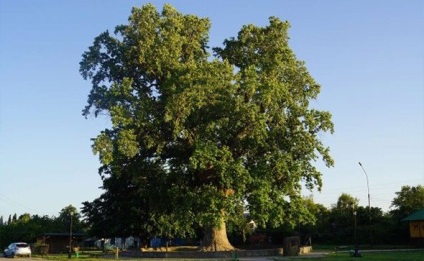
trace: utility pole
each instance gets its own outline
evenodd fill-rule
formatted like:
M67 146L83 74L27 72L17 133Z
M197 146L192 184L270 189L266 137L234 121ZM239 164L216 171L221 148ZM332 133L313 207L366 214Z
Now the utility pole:
M370 213L370 194L369 185L369 181L367 173L364 168L362 164L361 163L360 161L359 164L361 167L366 176L367 185L368 195L368 207ZM371 216L370 217L371 219Z
M71 210L69 214L70 214L70 226L69 241L69 247L68 258L71 258L72 252L72 221L73 211Z
M370 240L370 244L371 242L371 216L370 199L370 194L369 185L369 181L367 173L365 169L361 163L360 161L359 164L363 171L366 177L367 184L368 198L368 206L369 222L369 226Z

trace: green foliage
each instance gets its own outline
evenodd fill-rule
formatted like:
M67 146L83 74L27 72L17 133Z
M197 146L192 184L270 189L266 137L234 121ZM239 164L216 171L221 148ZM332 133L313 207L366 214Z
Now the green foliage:
M374 252L361 252L363 260L378 261L415 261L422 260L424 253L423 251L414 251L396 251ZM340 253L334 254L334 253L319 259L321 260L347 261L357 260L359 258L350 257L350 253Z
M341 238L345 237L353 239L354 231L354 223L355 217L358 213L358 200L350 195L343 192L339 197L337 203L332 207L331 212L332 213L331 218L331 222L337 238Z
M235 244L242 244L246 243L247 239L254 231L254 226L253 222L248 215L244 213L244 209L243 206L239 206L236 209L235 214L229 217L227 221L227 233L231 242Z
M346 193L342 193L335 204L329 209L319 204L314 203L311 198L305 198L306 202L317 223L301 224L296 228L296 232L303 237L307 236L311 236L313 242L317 244L334 244L338 245L355 244L355 218L356 220L356 238L358 243L364 245L389 244L407 244L410 242L408 232L409 232L407 222L401 222L397 215L392 211L384 214L380 208L374 207L369 208L359 205L359 200ZM283 234L291 235L295 232L286 228Z
M393 213L401 219L414 212L420 209L424 208L424 186L420 185L415 186L402 186L400 191L396 193L397 196L393 199L392 203L392 207L394 207Z
M34 243L38 237L45 233L65 233L69 232L70 225L70 221L66 214L68 210L72 209L74 214L73 221L73 231L82 232L84 228L84 226L79 219L78 211L71 205L64 208L60 213L59 217L52 217L35 215L31 215L27 213L20 215L18 218L16 214L12 216L16 216L16 220L10 219L10 222L0 225L0 247L6 248L11 242L17 242L21 241L29 243Z
M357 209L359 201L357 198L353 198L351 195L344 193L342 193L337 202L334 208L339 211L350 212L352 213Z
M208 19L183 14L166 4L160 14L152 4L132 9L128 24L115 27L115 36L105 32L96 37L93 44L83 55L79 69L84 79L91 79L92 86L83 115L109 115L112 125L93 140L93 149L103 165L100 170L106 192L97 200L85 203L83 212L90 224L111 224L117 229L120 225L110 220L119 215L124 215L123 222L127 227L137 223L135 230L114 230L123 233L146 233L152 236L158 234L176 236L194 232L196 226L209 227L218 226L222 218L229 220L242 208L249 211L252 218L262 226L276 226L289 222L293 225L299 220L306 223L314 219L301 197L301 182L311 189L322 185L321 174L312 163L321 158L328 167L334 165L328 149L319 139L320 134L334 131L330 113L311 108L310 101L317 98L321 88L310 75L302 61L297 60L288 43L288 23L270 17L270 25L263 27L249 25L242 28L237 37L225 40L224 48L213 48L214 59L209 56L207 44L210 23ZM128 193L134 198L130 200L122 194Z

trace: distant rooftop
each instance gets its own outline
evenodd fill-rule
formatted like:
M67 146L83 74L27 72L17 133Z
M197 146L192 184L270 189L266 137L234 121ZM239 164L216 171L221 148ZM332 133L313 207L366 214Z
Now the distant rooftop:
M42 236L70 236L71 234L69 233L43 233ZM72 237L73 236L78 237L82 236L86 236L88 234L82 233L74 232L76 233L72 233Z
M424 221L424 208L419 210L415 212L414 212L406 217L401 221L422 221L420 220Z

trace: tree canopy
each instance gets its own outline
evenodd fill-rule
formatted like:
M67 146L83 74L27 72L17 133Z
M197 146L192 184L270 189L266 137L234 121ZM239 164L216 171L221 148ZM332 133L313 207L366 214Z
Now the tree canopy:
M400 218L403 218L411 213L420 209L424 208L424 186L420 185L415 186L402 186L400 191L396 192L396 197L392 200L392 204L391 206L395 208L393 211L398 214Z
M42 235L46 233L69 233L70 225L70 210L73 214L72 227L73 232L85 232L84 224L80 220L80 216L74 206L70 205L61 210L58 217L53 217L37 215L31 215L28 213L23 214L18 217L16 213L6 222L1 222L2 218L0 216L0 247L7 247L12 242L19 242L36 243L36 240Z
M197 226L205 229L205 246L220 238L226 238L225 222L229 215L239 213L238 208L242 206L259 225L274 226L309 218L308 210L302 205L301 186L320 189L322 184L321 174L313 163L321 158L328 167L334 165L328 149L319 139L320 134L334 131L330 113L312 108L309 101L317 98L321 88L308 72L304 62L298 60L288 44L289 23L271 16L268 26L244 25L236 37L225 40L223 46L211 49L207 46L210 20L192 15L183 15L168 4L159 13L153 5L148 4L139 8L133 8L127 24L116 27L114 36L106 31L94 39L94 43L83 55L79 69L84 79L91 79L92 86L83 115L109 115L112 124L93 140L93 151L98 154L102 166L99 171L104 181L105 195L111 191L114 196L130 191L137 195L137 204L133 208L123 207L124 201L116 206L116 210L128 211L127 215L138 215L139 230L170 236L194 232ZM113 180L122 180L118 190L113 190ZM225 249L232 247L224 240L217 243ZM116 200L106 201L104 208L112 207L108 202L120 203Z

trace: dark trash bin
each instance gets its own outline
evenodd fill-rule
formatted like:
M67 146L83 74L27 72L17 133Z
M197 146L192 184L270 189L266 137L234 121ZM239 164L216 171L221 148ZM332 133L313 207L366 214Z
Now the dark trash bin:
M294 236L292 237L288 237L284 239L283 244L283 255L286 256L298 256L300 251L300 239L298 236Z

